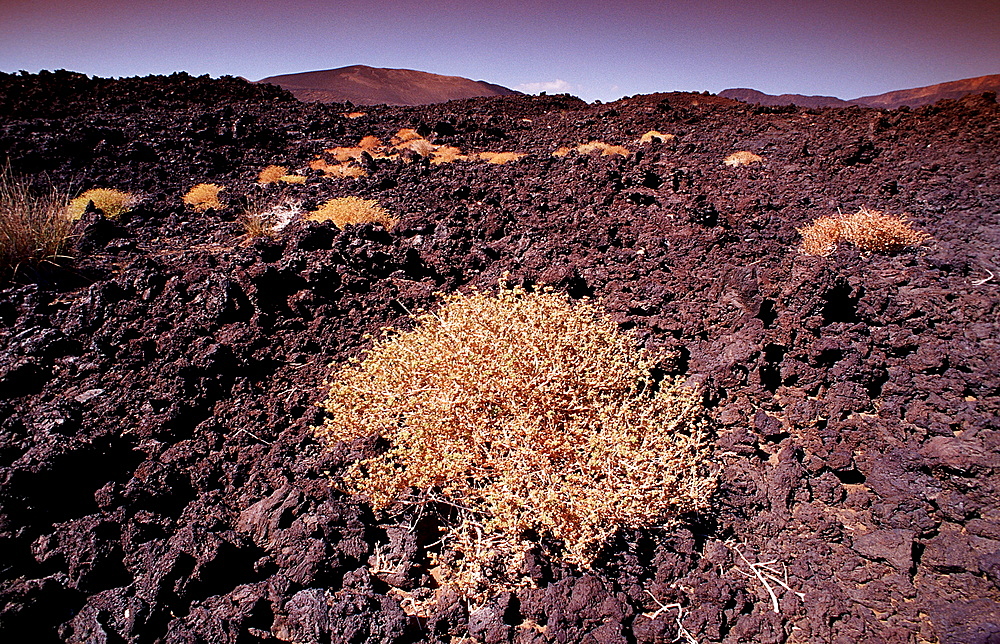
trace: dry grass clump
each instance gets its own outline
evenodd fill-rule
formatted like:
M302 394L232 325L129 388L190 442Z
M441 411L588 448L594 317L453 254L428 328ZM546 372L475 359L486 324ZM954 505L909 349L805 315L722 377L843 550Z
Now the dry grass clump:
M184 203L190 206L198 212L204 212L210 209L219 210L226 208L219 200L218 196L220 191L225 189L217 184L205 183L200 183L191 188L183 197Z
M354 119L366 116L368 114L364 112L354 111L356 112L350 112L342 114L347 118Z
M263 169L258 176L258 184L265 185L279 182L297 184L305 183L307 177L300 175L290 174L286 166L270 165Z
M374 200L368 200L355 197L343 197L329 200L322 205L316 210L308 214L305 219L312 221L331 221L340 228L350 224L373 223L380 223L387 229L391 228L397 223L397 219L392 216Z
M44 191L35 191L30 181L16 178L9 167L0 167L0 279L14 274L23 265L37 265L56 257L63 253L72 229L72 222L67 213L68 197L54 188Z
M798 230L803 239L801 249L804 254L826 256L835 251L839 242L844 241L851 243L863 250L871 252L889 252L923 243L932 238L929 234L913 229L906 216L890 215L878 210L863 207L857 212L846 216L822 217L816 220L809 226Z
M92 201L95 207L103 212L106 217L114 219L129 211L138 204L139 198L133 194L115 189L96 188L86 191L69 202L66 211L67 216L74 221L80 219L86 211Z
M669 142L677 137L673 134L665 134L655 130L650 130L641 136L639 140L640 144L648 144L655 141L662 142Z
M402 142L393 146L394 150L401 151L409 150L416 153L424 157L430 156L434 152L437 147L429 141L423 138L417 138Z
M738 151L726 157L723 162L727 166L734 167L762 162L763 158L758 155L748 151Z
M313 169L321 170L326 176L336 178L357 178L367 176L367 171L361 167L348 162L342 163L332 164L321 158L317 158L309 163L309 167Z
M297 202L283 199L277 203L273 203L269 205L252 208L241 215L239 219L244 228L246 235L248 239L267 236L274 236L302 213L301 205Z
M502 165L511 162L516 161L525 156L525 154L513 152L482 152L478 154L479 159L491 164Z
M409 128L403 128L398 131L390 140L391 145L396 146L411 140L420 139L424 139L416 130Z
M566 146L562 146L555 150L552 154L553 157L561 158L566 156L574 150Z
M614 145L599 141L591 141L577 146L576 150L581 154L590 154L596 152L600 152L601 156L627 156L632 153L626 148L622 146Z
M653 363L634 348L633 341L588 302L572 304L567 296L549 291L528 293L518 287L495 294L448 295L438 313L417 315L415 330L396 334L387 331L362 361L353 361L333 375L325 407L329 419L314 431L325 445L379 434L392 445L386 453L357 462L343 475L345 489L368 497L377 509L399 501L420 503L430 496L465 509L464 520L448 537L461 556L456 575L467 591L479 584L496 584L498 555L512 571L529 547L529 533L562 541L562 560L587 567L602 543L620 527L662 526L686 512L705 508L714 483L705 460L707 453L699 392L671 378L655 384L649 373Z
M436 146L431 156L430 162L434 165L438 165L466 159L462 152L459 148L452 146Z
M376 137L369 135L362 137L357 147L369 152L380 151L385 147L383 142Z

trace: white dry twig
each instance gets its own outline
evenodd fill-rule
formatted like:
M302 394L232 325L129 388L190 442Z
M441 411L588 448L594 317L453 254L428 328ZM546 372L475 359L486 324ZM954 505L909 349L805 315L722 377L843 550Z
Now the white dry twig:
M693 636L682 624L682 620L686 612L684 608L678 603L664 604L651 592L647 588L646 592L659 607L654 613L643 613L643 615L651 620L657 619L665 610L676 609L678 613L676 618L677 636L673 642L679 642L683 639L688 644L699 644Z
M775 583L804 600L805 594L794 590L787 584L787 570L780 572L770 567L779 561L775 560L758 563L752 563L747 559L736 545L729 543L725 544L736 553L749 569L750 573L737 568L736 571L748 577L752 575L758 579L770 597L773 611L780 614L778 598L771 583Z

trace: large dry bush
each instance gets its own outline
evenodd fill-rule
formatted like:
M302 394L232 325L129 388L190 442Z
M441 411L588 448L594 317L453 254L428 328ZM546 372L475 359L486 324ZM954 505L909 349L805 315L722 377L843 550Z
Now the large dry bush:
M343 477L345 489L366 496L377 509L400 501L419 502L433 496L466 511L446 541L459 550L464 570L454 581L468 593L478 586L496 584L497 555L514 571L518 558L532 546L527 535L561 540L563 560L588 567L602 542L619 528L668 524L684 513L705 508L714 483L705 461L707 453L699 391L668 378L658 383L651 378L651 361L634 348L633 341L588 302L572 303L566 296L549 291L529 293L517 288L495 294L449 295L437 314L418 314L414 331L388 334L360 361L352 362L333 375L325 407L329 418L315 433L327 445L373 435L383 436L391 446L385 453L354 464Z
M0 279L10 277L21 266L35 266L63 254L72 228L72 222L67 213L68 197L54 188L37 191L30 181L15 177L9 167L0 166Z

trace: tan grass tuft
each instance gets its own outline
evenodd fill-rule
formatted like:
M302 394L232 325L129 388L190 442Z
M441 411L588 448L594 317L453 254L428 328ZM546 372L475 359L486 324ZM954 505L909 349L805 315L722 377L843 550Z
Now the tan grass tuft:
M331 221L340 228L350 224L373 223L381 223L386 229L390 229L397 223L397 219L392 216L374 200L367 200L356 197L343 197L327 201L316 210L308 214L305 219L312 221Z
M380 150L385 147L382 141L376 137L369 135L362 138L357 146L363 150L371 152L375 150Z
M629 150L622 146L613 145L600 141L590 141L590 142L578 145L575 149L580 154L591 154L597 152L602 156L627 156L631 154Z
M754 163L759 163L763 161L763 157L748 151L738 151L726 157L723 162L726 166L733 167L748 165Z
M194 186L184 195L183 199L184 203L190 206L195 210L199 212L204 212L209 209L220 210L226 208L219 200L218 196L220 191L224 188L216 184L202 183Z
M274 165L270 165L261 170L258 176L258 183L264 185L274 183L280 181L282 177L288 175L288 169L286 166Z
M325 406L329 419L315 433L325 445L380 434L392 446L386 453L357 462L344 474L345 489L368 497L377 509L398 501L418 503L433 494L466 511L465 520L449 534L464 563L481 583L489 583L498 552L512 570L529 545L523 538L527 530L562 541L564 561L587 567L604 541L620 528L670 524L682 513L706 508L714 483L708 468L703 411L698 391L668 377L655 387L650 375L653 362L634 348L634 341L589 303L572 303L566 296L549 291L529 293L517 288L495 294L448 295L437 314L420 314L413 332L387 333L360 362L352 362L334 374Z
M835 251L840 240L841 218L823 216L817 219L809 226L797 230L802 237L801 250L805 254L817 256L827 256Z
M66 211L68 217L75 221L82 217L90 203L93 202L95 208L99 209L106 217L114 219L129 211L138 204L139 198L130 193L114 189L96 188L84 192L78 197L70 201Z
M0 167L0 278L9 277L24 265L35 266L59 256L64 252L73 224L67 213L68 196L53 189L37 192L28 180L14 177L10 167Z
M491 164L501 165L518 160L525 156L525 154L513 152L482 152L478 154L479 159Z
M394 145L394 149L401 151L408 150L412 151L422 156L426 157L431 155L435 151L436 147L430 142L422 138L418 138L405 141L398 144Z
M551 156L559 158L567 156L572 150L570 147L562 146L553 152Z
M648 144L655 141L662 142L669 142L677 137L673 134L665 134L655 130L651 130L642 135L639 140L639 143L644 144Z
M364 112L355 111L355 112L344 113L343 115L347 118L354 119L366 116L368 114Z
M395 146L416 139L422 139L423 137L416 132L416 130L408 128L402 128L390 140L391 145Z

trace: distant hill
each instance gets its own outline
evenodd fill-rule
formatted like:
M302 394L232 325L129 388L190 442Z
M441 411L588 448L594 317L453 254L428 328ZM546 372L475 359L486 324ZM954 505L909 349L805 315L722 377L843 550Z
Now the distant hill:
M312 102L342 102L349 101L357 105L385 104L392 105L423 105L477 97L520 94L515 91L499 85L453 76L447 76L412 70L377 68L361 65L356 65L335 69L272 76L256 82L277 85L288 90L300 100Z
M894 109L902 106L917 107L934 103L943 99L957 99L968 94L991 91L1000 93L1000 74L996 74L948 82L917 88L893 91L877 95L861 97L850 101L828 96L809 96L794 94L770 95L756 90L743 88L729 89L720 92L719 96L745 102L771 106L794 105L813 108L832 107L843 107L854 105L884 109Z
M743 88L735 88L722 91L718 96L748 103L769 106L781 106L794 104L803 107L812 108L835 107L847 107L853 103L831 96L810 96L794 94L771 95L753 89Z

